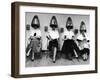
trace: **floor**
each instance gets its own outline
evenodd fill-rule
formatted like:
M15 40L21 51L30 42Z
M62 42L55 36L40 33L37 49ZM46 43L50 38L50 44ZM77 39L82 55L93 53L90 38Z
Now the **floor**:
M73 60L70 60L66 59L64 53L62 56L61 53L58 53L56 57L56 61L54 64L52 61L52 55L48 55L51 53L46 52L42 52L41 55L35 55L35 60L33 61L31 61L30 56L28 57L26 57L26 67L35 67L48 66L59 66L72 65L82 65L89 64L89 58L87 61L83 61L80 57L80 59L73 58Z

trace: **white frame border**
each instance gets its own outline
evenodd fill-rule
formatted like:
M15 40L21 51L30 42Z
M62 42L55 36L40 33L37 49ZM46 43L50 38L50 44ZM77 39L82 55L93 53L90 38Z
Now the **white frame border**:
M66 8L61 8L49 7L45 7L29 6L20 6L19 9L19 15L20 13L19 19L20 23L19 26L20 34L19 38L20 36L19 51L19 65L20 65L19 67L20 71L19 69L19 74L33 74L48 73L63 72L69 72L80 71L84 71L95 70L95 46L96 46L94 42L95 42L95 10L80 9ZM64 66L60 66L44 67L34 67L26 68L25 65L25 57L22 56L25 56L25 12L34 12L49 13L54 13L69 14L77 14L86 15L90 15L90 28L91 26L90 31L90 45L91 43L90 50L91 55L90 58L90 64L88 65L78 65Z

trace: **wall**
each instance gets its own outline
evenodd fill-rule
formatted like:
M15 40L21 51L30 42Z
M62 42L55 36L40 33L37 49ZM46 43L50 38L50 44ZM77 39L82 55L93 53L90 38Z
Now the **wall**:
M0 80L18 80L16 79L15 79L11 77L10 77L11 60L10 61L11 57L11 2L16 1L14 0L2 0L0 3L0 11L1 9L0 14L0 38L1 36L0 41L0 64L1 62L0 69ZM98 56L98 73L96 74L88 74L74 75L70 75L58 76L46 77L32 78L28 78L24 79L26 78L18 79L19 80L100 80L100 61L99 63L100 59L100 55L99 53ZM62 4L66 4L81 5L96 6L98 6L98 10L100 9L100 0L15 0L18 1L27 1L34 2L49 3ZM98 22L100 21L100 11L98 11ZM100 23L98 23L98 30L98 34L100 34L100 32L99 29L100 31L99 25L100 27ZM98 48L100 45L99 46L100 42L99 44L100 41L100 37L98 37ZM98 50L98 53L100 52L100 50Z

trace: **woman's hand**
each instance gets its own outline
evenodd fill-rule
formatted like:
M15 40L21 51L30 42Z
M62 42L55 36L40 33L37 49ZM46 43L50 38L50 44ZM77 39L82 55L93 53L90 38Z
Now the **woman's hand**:
M67 36L63 36L65 37L61 40L64 40L62 41L67 40Z
M86 43L89 41L86 39L84 39L83 42Z
M30 41L34 39L35 37L34 36L30 36L29 39Z
M53 39L49 36L51 35L45 37L49 40L51 40Z

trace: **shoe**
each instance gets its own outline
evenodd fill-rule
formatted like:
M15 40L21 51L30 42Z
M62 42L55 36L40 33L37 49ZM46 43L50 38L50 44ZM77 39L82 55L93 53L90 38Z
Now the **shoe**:
M82 59L83 57L83 61L87 61L88 59L88 55L87 54L83 54Z
M87 59L83 59L83 61L87 61Z
M77 61L79 61L79 57L76 57Z
M31 59L31 61L34 61L34 59Z
M52 62L55 63L55 61Z

